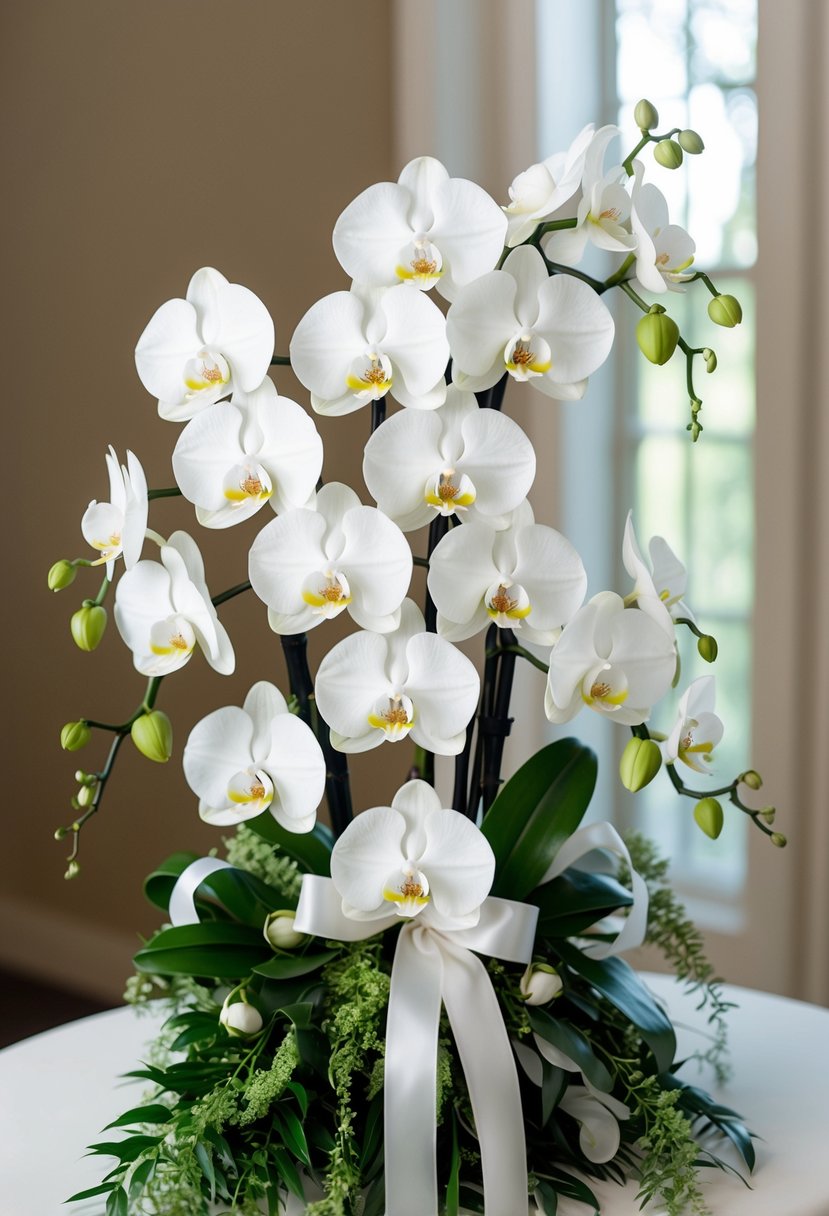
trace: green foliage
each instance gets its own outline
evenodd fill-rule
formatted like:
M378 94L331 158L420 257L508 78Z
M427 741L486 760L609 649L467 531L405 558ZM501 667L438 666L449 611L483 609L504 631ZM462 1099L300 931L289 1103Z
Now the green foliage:
M727 1012L733 1005L722 997L722 982L705 956L703 936L686 914L685 908L668 883L669 862L660 856L654 844L641 834L632 833L625 837L632 863L647 884L650 898L646 941L660 949L676 976L692 991L699 993L700 1007L707 1009L712 1038L711 1045L703 1052L696 1053L696 1057L713 1066L719 1083L723 1085L731 1073L725 1059L727 1048ZM627 867L622 866L619 877L622 884L628 881Z
M301 887L301 873L295 860L283 853L271 843L242 823L235 830L234 834L223 839L227 857L231 865L248 872L275 889L282 895L286 906L294 907Z
M689 1212L703 1216L707 1211L697 1177L699 1149L694 1137L691 1123L678 1107L680 1091L663 1089L658 1078L633 1071L627 1081L629 1100L635 1115L644 1123L644 1130L637 1143L640 1156L638 1166L640 1189L637 1198L643 1203L659 1197L665 1209L666 1216L681 1216Z

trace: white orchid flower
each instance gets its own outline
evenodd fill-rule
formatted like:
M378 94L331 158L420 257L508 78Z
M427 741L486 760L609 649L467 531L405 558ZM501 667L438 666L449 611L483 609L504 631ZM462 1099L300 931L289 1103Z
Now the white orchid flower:
M406 918L418 917L420 922L439 929L457 929L475 926L494 879L495 859L488 841L469 819L452 809L444 809L434 789L422 780L413 780L404 785L393 798L391 807L373 807L354 818L333 848L331 859L331 878L342 899L342 912L351 919L372 921L396 914Z
M580 188L586 152L594 138L594 124L590 123L581 130L566 152L557 153L530 167L515 178L509 188L510 203L503 208L508 220L507 246L515 247L528 239L539 224L552 217L555 212L574 197Z
M333 747L345 752L362 752L381 745L385 741L397 742L410 734L414 743L440 755L456 755L464 748L466 728L476 709L480 680L473 664L447 640L426 631L422 613L410 599L403 601L399 627L390 633L363 632L345 638L328 653L319 666L315 688L319 711L331 729Z
M443 165L433 157L420 157L407 164L396 183L383 182L367 187L340 215L333 232L334 251L342 267L358 283L375 286L389 286L403 281L428 291L433 285L444 298L452 300L458 288L494 268L502 251L508 223L500 208L480 186L465 179L451 178Z
M497 411L479 408L474 394L449 385L445 404L439 411L402 411L384 421L366 443L363 472L367 487L381 509L405 532L421 527L438 514L465 520L479 517L499 517L513 510L526 496L535 475L536 459L530 440L514 421Z
M291 365L298 379L310 391L313 410L326 415L346 415L388 393L402 405L423 409L439 408L446 396L444 374L449 355L445 319L431 299L403 284L388 288L368 288L353 284L351 290L333 293L316 302L298 323L290 345Z
M169 300L154 313L140 338L135 353L137 372L146 389L157 398L160 417L173 421L185 421L237 388L250 393L265 377L274 349L274 324L266 308L253 292L241 285L231 283L218 271L207 266L193 274L184 299Z
M561 399L578 399L584 395L587 377L605 361L613 343L614 323L606 306L588 285L566 274L549 276L543 256L532 246L522 246L511 251L502 268L483 276L461 291L447 314L447 332L453 358L453 380L463 388L476 392L494 385L507 370L517 381L529 381L544 394Z
M177 531L160 547L160 561L142 560L123 575L117 585L114 611L116 624L125 643L132 651L136 670L148 676L163 676L186 665L198 643L211 667L221 674L232 674L235 664L234 651L227 633L219 621L205 581L202 558L195 541L185 532Z
M684 273L694 262L695 242L685 229L669 222L668 204L660 190L653 184L643 184L644 165L638 160L634 160L635 182L632 195L631 224L633 234L636 238L636 280L643 289L660 295L667 290L683 291L682 283L689 276Z
M523 640L550 646L558 637L562 627L582 605L588 582L580 556L570 542L554 529L533 522L531 512L513 525L499 532L482 521L472 521L445 534L431 555L428 579L429 590L438 611L438 633L454 643L469 637L492 622L503 628L518 630Z
M110 502L91 501L81 520L81 531L87 542L101 554L93 565L106 564L107 578L112 579L116 558L123 556L125 568L129 571L136 563L140 555L146 530L148 511L147 483L141 464L131 451L127 451L127 466L120 466L114 449L111 445L105 458L110 486Z
M637 725L647 720L651 708L669 689L675 672L676 658L673 639L644 611L625 607L621 597L612 592L601 592L582 607L565 627L551 654L545 700L545 711L550 721L560 723L570 721L584 705L624 725Z
M662 743L662 752L666 763L674 763L678 760L697 772L710 773L714 749L722 739L724 728L722 721L714 712L715 700L715 677L703 676L692 682L680 698L675 723L667 739Z
M172 457L174 474L184 496L195 505L198 522L208 528L226 528L253 516L267 501L278 514L306 504L313 498L323 459L322 443L312 419L300 405L280 395L268 377L251 393L235 390L230 402L195 416L181 432Z
M605 171L604 160L608 145L619 132L616 126L606 126L597 131L585 154L582 181L582 194L575 216L577 222L576 227L548 233L542 240L542 248L551 261L574 267L583 257L588 243L612 252L628 252L635 247L636 239L626 226L630 216L631 199L622 183L626 180L625 169L618 164Z
M313 507L291 509L266 525L253 542L249 556L249 576L254 591L268 606L270 627L280 635L306 631L347 610L358 625L383 632L397 627L400 607L409 586L413 564L411 551L400 529L377 508L363 506L355 492L343 483L331 482L320 489Z
M183 751L184 776L199 800L199 817L216 826L235 825L268 811L288 832L303 833L312 830L325 785L325 763L322 751L311 729L299 718L289 712L284 696L270 683L263 681L254 684L246 696L243 707L227 706L210 713L193 727Z
M634 581L634 588L625 599L627 604L633 603L649 615L673 638L675 634L674 621L681 618L694 621L694 616L682 599L687 585L687 573L685 567L662 537L654 536L649 542L650 568L643 556L633 527L632 512L628 512L623 541L623 561L626 571Z

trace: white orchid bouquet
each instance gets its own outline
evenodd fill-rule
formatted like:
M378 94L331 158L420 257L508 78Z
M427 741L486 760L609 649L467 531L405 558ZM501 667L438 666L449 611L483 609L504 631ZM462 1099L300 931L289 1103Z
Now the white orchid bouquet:
M685 567L658 536L644 557L628 517L622 556L633 586L585 601L588 577L576 548L528 505L537 459L526 433L500 408L510 379L544 408L580 397L611 349L615 325L603 297L616 288L643 311L636 337L646 358L664 364L678 348L687 362L692 440L701 433L696 361L714 370L713 351L689 346L662 305L644 301L700 279L711 294L709 316L726 328L740 322L739 304L691 268L694 246L637 159L650 143L665 168L703 150L695 131L657 133L654 107L639 103L640 144L621 162L606 163L617 128L584 129L569 148L519 175L505 207L428 156L411 162L396 183L374 184L344 209L333 231L334 253L354 284L317 302L298 323L287 355L274 355L274 326L261 300L208 267L153 315L137 345L136 366L163 419L182 424L172 456L175 487L149 490L138 458L108 452L109 502L91 502L81 528L97 557L55 563L48 580L54 591L70 585L80 566L105 565L104 586L71 619L76 644L94 650L108 620L104 602L116 573L114 623L149 685L136 713L118 725L83 718L62 728L70 752L109 732L112 748L100 771L78 773L67 876L76 875L81 831L100 806L125 738L155 762L172 755L172 724L156 703L161 683L200 653L221 676L234 672L234 648L217 610L230 597L253 590L284 653L287 687L269 682L276 657L262 644L262 667L242 702L211 711L188 735L182 763L202 819L225 830L226 858L175 854L148 879L147 894L170 920L138 952L130 999L168 1001L171 1015L150 1064L132 1073L154 1086L147 1099L116 1122L126 1137L92 1147L117 1162L100 1186L75 1198L101 1197L107 1214L310 1211L320 1216L552 1215L561 1196L598 1208L588 1179L639 1177L643 1202L660 1194L670 1213L702 1209L695 1166L722 1162L694 1138L714 1128L753 1165L751 1139L738 1116L677 1076L673 1025L621 954L654 940L708 1004L718 1056L724 1003L693 928L682 918L653 849L600 821L581 826L596 782L596 757L572 737L547 744L504 784L501 769L515 663L527 660L548 676L537 710L558 725L588 709L633 732L622 757L620 780L635 792L665 770L709 837L721 832L724 796L773 840L770 809L752 810L742 797L761 783L754 769L708 793L685 785L680 766L707 773L724 727L714 712L713 676L682 690L669 734L651 733L647 720L678 680L677 629L691 630L706 661L717 651L684 603ZM211 597L198 544L185 530L164 538L147 527L148 501L181 495L208 533L274 512L250 544L247 580ZM362 471L372 506L347 485L322 481L323 447L310 413L277 390L268 369L290 364L318 414L351 415L371 405ZM353 815L347 757L404 742L408 781ZM310 674L305 636L346 611L355 625ZM602 281L577 268L589 244L620 256L618 268ZM454 788L435 789L434 756L455 757ZM423 611L409 595L414 564L428 570ZM482 673L457 644L484 634ZM317 819L324 796L330 827Z

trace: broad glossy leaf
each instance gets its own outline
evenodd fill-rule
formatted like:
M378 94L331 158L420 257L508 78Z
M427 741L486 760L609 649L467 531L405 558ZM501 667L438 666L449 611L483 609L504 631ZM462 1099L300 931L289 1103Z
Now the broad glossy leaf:
M607 1069L594 1053L588 1041L576 1028L565 1022L554 1018L544 1010L539 1008L527 1007L527 1012L531 1027L537 1034L562 1052L578 1065L583 1074L599 1090L608 1093L612 1091L612 1079Z
M266 813L246 821L247 827L297 861L303 871L330 877L330 857L334 842L334 838L330 829L318 822L310 833L292 833L283 828L270 814Z
M492 894L521 901L538 885L561 846L577 828L589 804L595 786L597 767L595 755L576 740L568 738L547 745L522 766L500 791L483 821L482 830L494 850L497 865Z
M254 967L255 973L274 979L288 979L305 975L317 970L336 955L337 951L325 951L311 954L299 955L285 955L273 956L266 961Z
M630 966L617 956L601 960L589 958L569 942L557 942L555 948L562 960L600 992L635 1025L653 1054L658 1072L666 1072L670 1067L676 1051L676 1038L672 1024Z
M169 906L169 899L176 881L187 866L198 859L199 855L191 852L180 852L172 855L159 865L146 879L144 885L144 893L149 901L166 912Z
M203 924L176 926L164 929L135 955L134 964L138 970L152 974L185 974L208 978L243 978L257 965L271 956L271 952L261 933L247 926L218 921Z
M161 1104L150 1104L130 1109L105 1127L104 1131L112 1128L136 1126L144 1124L158 1124L165 1123L172 1118L173 1113L168 1107Z
M540 910L537 934L541 937L557 938L577 935L605 916L633 903L632 895L616 879L608 875L577 870L571 867L552 881L536 888L527 900L537 905Z

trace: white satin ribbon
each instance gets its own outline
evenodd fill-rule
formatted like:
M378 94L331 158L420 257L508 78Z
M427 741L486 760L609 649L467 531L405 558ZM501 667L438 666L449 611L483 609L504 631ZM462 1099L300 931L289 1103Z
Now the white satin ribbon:
M235 868L228 863L217 858L206 857L196 860L184 869L174 885L169 902L169 916L172 926L200 923L194 900L197 889L208 876L219 870Z
M494 990L484 965L473 951L526 965L532 957L538 908L489 896L481 907L478 925L460 930L437 929L417 919L406 922L399 936L392 969L386 1036L384 1088L386 1216L438 1216L436 1145L436 1069L441 1003L445 1006L467 1082L480 1147L487 1216L523 1216L529 1209L524 1126L515 1061ZM341 899L331 879L305 875L294 924L297 931L327 938L352 941L364 939L399 921L396 912L375 920L356 920L343 915Z
M615 828L607 822L598 822L580 828L562 845L541 881L546 884L593 851L600 850L612 853L624 861L630 871L633 902L615 939L609 942L597 941L579 944L583 953L595 959L603 959L637 947L643 943L646 934L649 899L647 885L632 865L628 850Z

